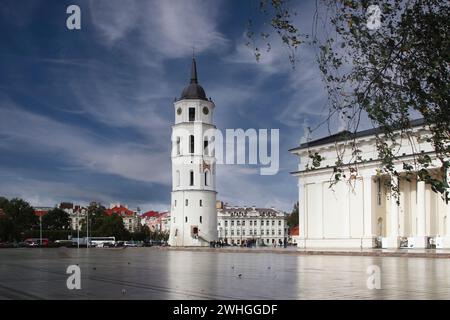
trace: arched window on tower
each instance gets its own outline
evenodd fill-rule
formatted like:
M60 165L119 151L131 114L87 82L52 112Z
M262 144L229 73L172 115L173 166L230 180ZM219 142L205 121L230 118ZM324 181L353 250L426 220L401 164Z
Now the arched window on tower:
M189 149L191 154L195 153L194 152L194 135L190 135L190 147Z
M209 151L208 147L209 143L208 138L206 135L204 138L204 155L209 155Z
M180 155L181 152L180 147L181 143L181 139L182 138L178 137L176 139L176 154L179 155Z
M189 108L189 120L190 122L195 121L195 108Z
M180 172L181 171L177 170L175 176L175 184L178 188L180 185Z
M210 174L209 170L205 170L204 175L205 182L205 186L208 186L210 183Z
M193 186L194 184L194 174L193 170L190 170L190 186Z

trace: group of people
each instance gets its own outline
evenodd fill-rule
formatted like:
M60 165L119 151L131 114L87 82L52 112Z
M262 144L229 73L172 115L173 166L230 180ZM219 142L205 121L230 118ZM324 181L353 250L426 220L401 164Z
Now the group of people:
M251 247L256 247L257 243L255 239L250 239L242 240L240 244L228 244L227 239L223 240L221 239L217 241L210 241L210 244L209 242L211 248L221 248L226 246L230 246ZM280 238L277 243L275 239L272 240L272 244L270 244L274 247L282 247L286 248L288 245L287 239L285 237L283 242Z

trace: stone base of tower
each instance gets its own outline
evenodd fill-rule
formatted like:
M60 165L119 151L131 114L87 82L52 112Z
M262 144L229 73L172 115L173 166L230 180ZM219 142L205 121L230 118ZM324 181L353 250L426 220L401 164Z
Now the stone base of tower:
M169 242L169 246L196 247L208 247L211 241L218 241L217 226L216 195L216 191L200 190L172 191L172 204L177 204L172 206Z
M179 247L209 247L209 242L199 239L192 238L187 240L185 238L184 240L180 238L173 236L169 237L169 241L168 242L170 246Z

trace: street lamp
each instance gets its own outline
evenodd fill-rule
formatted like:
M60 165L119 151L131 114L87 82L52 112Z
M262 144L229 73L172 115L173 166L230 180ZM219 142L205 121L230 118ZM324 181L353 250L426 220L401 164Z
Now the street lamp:
M41 212L39 216L40 220L39 218L40 222L40 246L42 246L42 214Z
M80 234L79 236L80 230L80 214L81 208L79 211L78 209L77 218L77 247L79 250Z
M87 209L86 216L87 214L86 227L87 228L86 235L86 247L89 248L89 212Z

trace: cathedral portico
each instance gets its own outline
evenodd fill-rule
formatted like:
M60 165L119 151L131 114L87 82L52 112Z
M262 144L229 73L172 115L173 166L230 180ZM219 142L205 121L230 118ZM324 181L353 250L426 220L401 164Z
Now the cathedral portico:
M308 142L290 151L300 158L299 170L292 173L299 181L299 247L308 248L320 247L325 248L341 247L356 248L369 248L378 247L395 249L400 247L417 248L450 248L449 220L450 214L450 205L444 202L441 194L433 191L430 186L419 180L414 172L408 178L403 166L402 161L413 162L413 155L406 145L401 145L398 153L403 155L400 160L394 163L396 175L392 176L380 173L380 162L376 151L374 131L361 132L356 141L364 160L345 172L346 177L337 183L333 183L334 173L334 165L336 161L336 147L345 142L335 141L333 137ZM417 149L433 158L431 146L422 139L417 140ZM311 168L308 164L310 154L319 153L323 158L319 167ZM426 131L419 121L415 121L414 131L419 137L425 135ZM436 168L430 170L438 179L441 175L437 162L432 161ZM391 185L398 186L398 192L392 191Z

